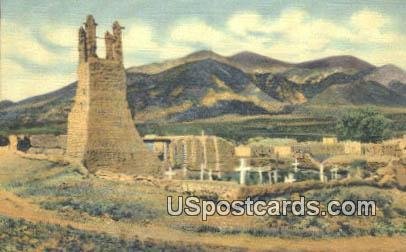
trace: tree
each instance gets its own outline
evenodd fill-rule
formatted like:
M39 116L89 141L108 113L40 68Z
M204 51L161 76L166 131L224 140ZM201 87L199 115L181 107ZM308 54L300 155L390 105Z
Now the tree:
M354 140L364 142L377 142L382 140L388 136L388 128L392 122L380 113L371 108L367 108L365 109L359 109L353 110L348 113L341 118L337 126L337 134L341 139L346 140Z

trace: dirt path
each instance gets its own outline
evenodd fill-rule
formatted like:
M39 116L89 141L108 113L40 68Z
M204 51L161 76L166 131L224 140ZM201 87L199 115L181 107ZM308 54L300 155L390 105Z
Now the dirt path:
M285 250L288 248L294 251L403 251L406 247L406 237L369 237L326 239L321 240L299 239L290 240L270 237L256 237L245 235L198 234L192 233L187 233L154 224L146 226L137 225L137 226L122 222L116 222L109 219L104 219L92 217L90 222L82 223L63 219L54 212L45 210L23 198L19 197L12 193L4 191L0 191L0 214L14 218L22 218L32 222L42 222L64 226L71 226L78 229L94 232L104 232L114 236L118 236L129 239L137 237L142 239L151 238L169 241L182 241L188 243L202 243L206 244L249 248L251 250Z

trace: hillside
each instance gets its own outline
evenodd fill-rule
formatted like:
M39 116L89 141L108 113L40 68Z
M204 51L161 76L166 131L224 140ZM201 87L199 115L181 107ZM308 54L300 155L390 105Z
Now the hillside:
M339 84L333 85L311 99L310 103L313 104L346 105L354 105L369 104L381 106L406 106L406 101L405 97L399 94L392 90L386 88L378 83L370 81L367 82L363 81L359 81L355 83L345 84Z
M13 105L14 105L14 102L13 102L9 100L2 100L4 101L0 101L0 109L4 109Z
M288 69L288 68L293 66L293 64L288 63L271 58L251 52L246 51L227 57L228 63L240 68L241 69L246 72L280 72Z
M167 60L160 63L155 63L134 67L129 68L128 71L130 73L137 73L154 74L159 73L178 66L196 61L207 60L207 59L214 60L233 66L240 69L245 72L279 72L287 69L293 66L293 64L288 63L274 59L258 54L246 51L227 57L225 57L214 52L206 50L202 50L177 59Z
M406 85L403 70L393 66L375 67L368 63L354 57L346 56L333 57L296 64L292 64L248 52L243 52L230 57L225 57L210 51L200 51L181 58L160 63L127 69L127 96L130 108L137 122L156 121L190 121L228 115L280 114L289 113L291 105L314 104L370 105L400 107L404 107ZM6 101L0 102L0 128L30 127L65 122L73 101L76 87L76 82L56 91L26 99L16 103ZM266 68L270 72L263 72ZM375 80L370 82L364 80Z
M364 77L365 80L370 81L374 81L379 83L383 85L396 92L406 95L406 72L400 68L394 65L389 64L375 69L370 73Z
M381 67L379 67L373 70L370 74L366 75L364 79L374 81L379 83L385 86L389 86L390 83L394 81L398 81L402 83L406 83L406 72L400 68L394 65L388 64L390 65L385 65Z
M225 114L246 114L250 112L267 113L273 112L270 103L278 103L259 90L255 90L255 87L248 75L236 68L209 58L204 60L187 63L155 75L135 74L129 74L128 98L135 111L142 111L147 109L147 113L142 113L136 114L136 119L151 119L144 116L150 117L152 110L166 116L171 116L185 120L208 117ZM237 104L241 105L233 107L231 104ZM245 108L244 103L251 109ZM183 112L183 116L178 114ZM172 118L165 118L169 120Z
M227 59L220 55L211 51L206 50L202 50L185 56L180 58L167 60L159 63L155 63L139 66L127 68L127 73L135 73L156 74L178 66L188 63L196 61L210 59L215 60L221 62L227 63Z
M323 68L335 68L350 69L363 70L371 68L375 68L374 67L373 65L369 63L359 59L353 56L343 55L345 56L336 56L328 57L321 59L300 63L296 65L297 67L310 69Z

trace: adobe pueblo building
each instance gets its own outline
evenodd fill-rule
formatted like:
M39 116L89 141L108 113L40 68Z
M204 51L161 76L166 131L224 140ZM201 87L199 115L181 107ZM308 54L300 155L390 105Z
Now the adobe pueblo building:
M128 105L126 94L126 76L123 61L122 38L122 28L116 20L113 25L113 34L106 32L105 36L106 54L106 59L99 58L96 53L96 24L93 16L88 15L85 25L79 29L79 63L77 71L78 77L78 84L74 104L68 118L68 130L66 156L68 160L82 163L91 172L102 170L138 175L158 175L162 165L159 160L144 144L136 129Z

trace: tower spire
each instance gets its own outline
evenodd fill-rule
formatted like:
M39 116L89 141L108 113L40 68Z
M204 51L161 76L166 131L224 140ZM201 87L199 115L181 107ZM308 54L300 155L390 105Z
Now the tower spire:
M113 29L114 43L114 47L113 58L121 62L123 61L122 42L122 29L125 29L117 22L119 21L115 21L113 24Z
M154 153L148 150L134 125L127 99L126 75L122 59L121 31L122 27L116 22L113 27L113 34L107 32L105 38L107 59L98 58L96 54L96 24L92 16L88 16L84 26L79 29L79 62L77 71L78 79L76 93L73 106L68 116L66 154L67 160L80 163L92 172L100 170L107 170L115 172L139 175L159 175L161 171L161 163Z
M78 45L79 57L79 62L86 62L87 60L86 40L86 33L82 25L79 30L79 41Z
M110 60L114 59L114 45L115 39L113 35L110 32L106 31L105 35L106 59Z
M87 55L87 57L97 57L96 51L97 47L96 40L96 29L97 23L96 23L94 18L92 15L88 15L86 21L85 25L86 35Z

